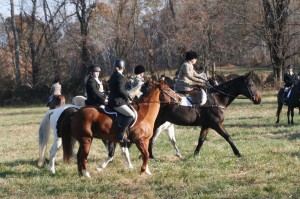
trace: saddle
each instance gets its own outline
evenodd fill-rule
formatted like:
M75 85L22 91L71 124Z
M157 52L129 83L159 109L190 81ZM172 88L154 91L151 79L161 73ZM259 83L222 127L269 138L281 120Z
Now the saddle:
M205 104L207 100L207 95L203 89L199 89L201 90L195 90L182 92L178 92L182 99L181 105L190 106L200 106ZM188 100L190 102L185 102Z
M109 115L111 115L115 117L115 120L113 122L117 123L118 126L123 126L124 117L125 118L127 117L125 116L124 115L119 113L111 107L107 105L101 107L104 113L105 113ZM128 126L131 127L135 124L136 120L137 122L138 115L135 109L131 106L129 107L134 111L135 115L135 117L131 124Z

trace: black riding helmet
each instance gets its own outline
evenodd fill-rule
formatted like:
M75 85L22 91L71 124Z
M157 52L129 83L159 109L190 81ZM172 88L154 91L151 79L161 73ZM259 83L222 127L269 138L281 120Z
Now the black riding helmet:
M145 72L145 69L143 65L137 65L134 70L134 74L137 75L142 73Z
M189 61L193 59L197 59L198 57L197 53L194 51L188 51L186 54L186 60Z
M116 61L115 59L114 67L123 68L125 67L125 61L121 59L117 59Z
M89 66L89 70L90 74L92 72L100 72L101 70L102 69L98 66L96 66L92 64L92 65Z

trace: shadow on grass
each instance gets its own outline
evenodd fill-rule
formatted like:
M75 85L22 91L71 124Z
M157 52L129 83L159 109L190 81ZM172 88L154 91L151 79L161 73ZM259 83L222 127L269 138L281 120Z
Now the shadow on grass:
M42 176L46 175L49 176L49 174L48 170L45 166L41 167L42 168L37 167L37 161L35 160L19 160L17 161L1 163L0 179L1 178L5 179L8 178L13 178L18 177L27 178L31 178L38 175L38 176ZM26 167L26 169L22 168L17 168L20 167ZM32 167L34 167L37 169L32 169Z

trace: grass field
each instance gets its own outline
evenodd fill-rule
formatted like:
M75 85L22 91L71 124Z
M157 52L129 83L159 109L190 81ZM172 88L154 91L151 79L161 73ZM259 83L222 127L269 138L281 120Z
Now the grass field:
M78 176L76 163L66 164L62 162L62 150L57 154L56 175L51 175L46 165L40 169L35 165L38 157L38 127L43 115L48 110L42 106L0 108L0 123L1 127L0 146L0 198L300 198L300 118L296 109L295 126L287 126L286 107L284 107L281 118L280 125L275 125L276 100L274 92L263 93L262 105L253 105L251 101L243 99L237 99L228 108L226 112L225 126L242 155L242 159L235 157L228 143L212 130L208 135L208 139L204 144L200 152L200 156L195 158L193 154L199 134L199 128L176 126L176 135L179 148L184 159L180 160L174 155L175 153L165 133L160 136L154 148L154 154L158 160L149 162L152 176L141 176L139 173L142 162L138 157L139 153L134 145L130 150L134 169L127 169L119 147L117 149L114 161L108 165L106 169L99 174L96 169L106 156L105 148L100 140L94 140L88 159L88 164L92 179L83 178ZM49 146L46 153L49 158ZM48 143L52 145L52 140Z

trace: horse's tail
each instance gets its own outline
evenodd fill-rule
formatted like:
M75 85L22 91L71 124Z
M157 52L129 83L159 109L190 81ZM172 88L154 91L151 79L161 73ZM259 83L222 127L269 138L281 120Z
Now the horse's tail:
M50 131L50 117L53 112L52 110L49 110L44 116L40 124L39 129L39 156L38 165L39 167L43 166L45 158L45 152L49 137Z
M59 98L59 102L58 107L64 106L65 105L65 101L66 101L64 96L62 95L60 95Z
M284 94L282 94L284 90L284 89L281 88L278 92L277 97L277 101L278 105L276 115L276 117L279 117L282 109L283 104L282 99L282 95Z
M75 112L74 112L67 115L66 116L63 120L61 124L61 131L60 135L62 136L63 156L64 163L65 162L69 162L73 152L73 148L72 139L73 139L71 135L71 124L72 116L73 116Z

